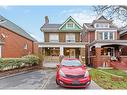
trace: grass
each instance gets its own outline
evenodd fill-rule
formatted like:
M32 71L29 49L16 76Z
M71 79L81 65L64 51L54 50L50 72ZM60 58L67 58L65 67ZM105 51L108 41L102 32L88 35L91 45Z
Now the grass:
M127 89L127 78L122 72L122 75L120 76L123 76L120 80L119 78L117 79L116 75L115 77L110 74L101 72L102 71L98 71L101 69L92 69L90 70L90 74L92 78L92 80L93 80L100 86L105 89ZM110 72L108 73L112 72L112 74L119 74L120 75L121 73L117 73L120 71L111 70L113 71L108 70L110 71L107 70L107 72Z
M113 74L120 76L127 77L127 73L123 71L119 70L109 69L102 69L104 70L100 69L103 71Z

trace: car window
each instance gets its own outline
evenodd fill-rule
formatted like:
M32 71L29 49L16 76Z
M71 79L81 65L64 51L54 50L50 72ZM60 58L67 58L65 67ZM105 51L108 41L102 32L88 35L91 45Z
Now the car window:
M78 60L62 60L61 64L64 66L82 66L81 62Z

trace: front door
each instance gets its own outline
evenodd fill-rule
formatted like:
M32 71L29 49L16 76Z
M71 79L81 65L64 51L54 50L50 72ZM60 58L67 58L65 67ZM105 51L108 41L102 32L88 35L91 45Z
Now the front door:
M70 49L70 58L75 58L75 49Z

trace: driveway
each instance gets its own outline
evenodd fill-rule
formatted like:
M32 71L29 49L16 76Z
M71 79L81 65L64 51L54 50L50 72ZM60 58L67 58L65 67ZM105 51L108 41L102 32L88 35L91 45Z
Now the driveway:
M22 74L20 74L4 78L0 78L0 89L41 89L42 87L42 83L45 76L45 72L43 70L39 70L39 71L30 72Z
M39 90L48 89L66 89L68 88L64 88L59 86L55 83L55 74L56 70L54 69L44 69L46 70L41 70L30 72L25 73L23 74L19 74L12 76L4 78L0 78L0 89L41 89ZM99 87L96 83L92 81L89 87L85 88L88 89L103 89Z

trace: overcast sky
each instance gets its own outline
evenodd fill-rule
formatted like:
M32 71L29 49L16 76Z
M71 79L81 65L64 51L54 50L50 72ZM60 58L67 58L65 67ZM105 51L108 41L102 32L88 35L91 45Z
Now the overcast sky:
M4 16L4 17L13 22L22 28L27 32L30 34L39 41L42 42L43 40L43 34L40 30L40 28L44 23L44 17L47 16L49 17L49 23L56 23L60 24L64 22L69 16L72 16L76 21L82 25L84 23L88 22L92 22L97 16L93 10L93 7L91 6L0 6L0 15Z

